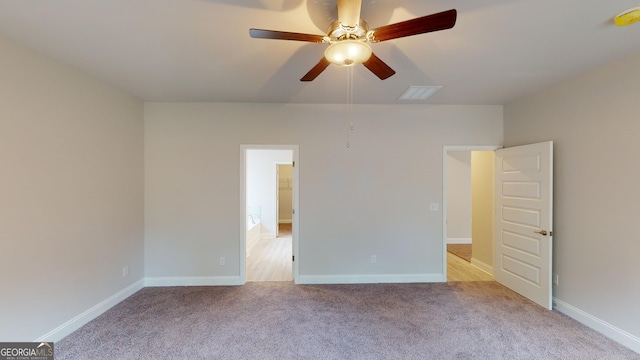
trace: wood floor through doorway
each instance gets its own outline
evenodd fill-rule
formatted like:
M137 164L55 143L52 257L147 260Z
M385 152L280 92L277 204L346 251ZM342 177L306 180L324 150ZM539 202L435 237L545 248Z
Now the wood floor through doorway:
M280 224L279 233L279 237L272 239L261 239L252 249L250 254L247 258L247 282L274 281L293 281L291 256L292 252L291 224ZM447 281L494 281L493 277L489 274L472 265L468 262L454 255L447 253Z
M291 224L280 224L278 237L271 239L260 239L252 249L246 260L247 267L246 272L246 281L250 282L259 281L293 281L292 268L292 239Z
M457 256L447 252L447 281L452 282L462 282L485 281L492 281L494 280L493 276L474 266L470 263Z
M292 235L292 224L288 223L280 223L278 227L278 237L291 237Z

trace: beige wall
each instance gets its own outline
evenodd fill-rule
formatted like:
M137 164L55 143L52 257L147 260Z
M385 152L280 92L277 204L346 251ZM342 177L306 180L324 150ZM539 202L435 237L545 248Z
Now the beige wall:
M82 325L83 316L61 328L57 327L88 311L94 315L105 308L93 307L133 285L143 279L143 105L140 101L4 39L0 38L0 199L0 283L2 287L0 299L0 341L32 341L58 328L46 340L55 341L77 326ZM129 265L129 275L123 279L122 268Z
M638 110L640 87L640 53L607 65L550 89L507 105L505 109L505 146L509 146L550 140L554 141L554 225L553 272L559 275L559 286L554 287L554 296L563 310L579 317L582 311L590 315L583 320L614 334L620 334L620 339L640 353L640 275L638 221L640 214L640 169L638 157L640 153L640 116Z
M444 145L500 144L502 140L502 106L401 106L353 105L351 109L355 128L350 134L351 146L346 148L347 132L344 119L349 109L347 105L304 105L205 103L145 103L145 110L145 269L150 281L181 283L203 280L211 284L239 278L239 156L241 144L284 144L299 145L299 274L302 282L443 281L443 220L441 211L430 212L429 203L442 203L442 166ZM216 259L223 256L227 259L226 266L220 266ZM371 264L371 255L377 255L377 263Z
M493 273L493 245L495 222L495 151L473 151L471 154L471 176L472 198L472 263L488 272Z

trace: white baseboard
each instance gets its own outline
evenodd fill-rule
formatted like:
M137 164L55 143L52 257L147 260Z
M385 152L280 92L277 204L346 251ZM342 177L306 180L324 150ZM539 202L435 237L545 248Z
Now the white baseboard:
M554 297L553 299L554 309L574 319L590 328L619 343L640 354L640 338L629 333L600 319L581 310L565 302Z
M470 238L447 238L447 244L472 244L472 239Z
M477 268L487 273L492 276L493 276L493 267L487 264L472 257L471 260L471 264Z
M144 280L140 280L125 288L94 306L64 323L51 331L35 340L33 342L41 342L45 341L50 342L55 342L59 341L68 335L77 330L89 322L94 319L143 288Z
M144 287L157 287L180 286L229 286L242 285L239 276L213 276L209 277L160 277L144 278Z
M261 239L272 239L276 238L276 233L263 233L265 232L261 233Z
M298 284L360 284L383 283L425 283L446 282L446 280L440 272L436 274L417 274L395 275L299 275L296 282Z

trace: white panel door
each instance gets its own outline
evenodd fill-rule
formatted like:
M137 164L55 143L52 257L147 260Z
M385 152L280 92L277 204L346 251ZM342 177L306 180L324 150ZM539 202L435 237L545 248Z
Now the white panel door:
M552 214L553 142L534 144L496 150L496 237L494 257L494 278L500 283L548 309L552 309Z

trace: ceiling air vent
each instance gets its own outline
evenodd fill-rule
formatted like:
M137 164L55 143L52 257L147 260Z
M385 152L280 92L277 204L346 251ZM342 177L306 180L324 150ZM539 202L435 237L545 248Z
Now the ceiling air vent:
M424 100L428 98L442 88L442 86L410 86L399 98L399 100Z

